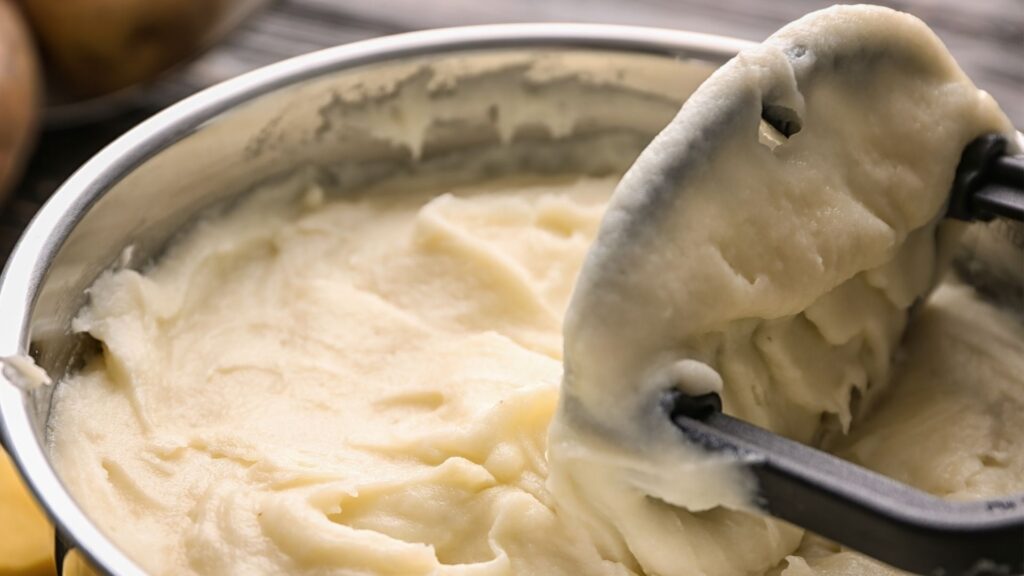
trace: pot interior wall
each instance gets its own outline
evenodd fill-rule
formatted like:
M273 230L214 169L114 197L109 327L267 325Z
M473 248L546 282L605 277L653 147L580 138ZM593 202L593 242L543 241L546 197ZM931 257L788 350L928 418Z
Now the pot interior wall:
M515 172L605 174L624 171L638 152L676 113L681 103L719 63L616 51L568 49L508 49L438 54L343 70L270 92L209 120L130 170L80 218L55 256L42 286L31 320L31 353L49 374L57 376L76 369L84 358L99 351L97 342L72 330L72 320L88 299L87 288L102 271L115 267L143 269L157 258L166 245L204 214L230 206L230 200L267 181L306 171L336 193L344 194L381 179L425 175L443 183ZM32 392L37 437L43 445L53 386Z

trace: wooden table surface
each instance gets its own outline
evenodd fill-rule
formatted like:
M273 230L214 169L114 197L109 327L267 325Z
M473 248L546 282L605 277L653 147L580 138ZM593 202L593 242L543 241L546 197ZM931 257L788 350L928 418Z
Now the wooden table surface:
M321 48L382 35L429 28L488 23L523 22L594 22L657 26L761 40L788 21L834 2L819 0L277 0L249 19L205 55L135 99L132 108L103 120L73 125L52 120L40 138L22 181L0 214L0 258L4 257L37 208L67 176L100 148L133 125L176 100L202 88L260 66ZM879 3L913 13L931 25L976 84L992 93L1018 126L1024 126L1024 0L884 0Z

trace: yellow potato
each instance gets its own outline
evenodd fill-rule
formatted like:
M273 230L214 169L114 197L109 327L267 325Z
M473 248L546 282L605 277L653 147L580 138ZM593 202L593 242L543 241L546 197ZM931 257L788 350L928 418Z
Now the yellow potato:
M53 530L31 496L23 485L18 474L6 454L0 451L0 576L30 576L54 574L53 552L54 544Z
M35 49L23 19L16 6L6 0L0 0L0 201L1 203L20 174L37 126L39 90L38 65ZM0 565L4 562L0 556Z
M195 54L210 41L227 10L230 0L21 0L22 5L39 39L44 56L61 84L62 89L77 97L90 97L110 92L151 79L167 69Z
M98 574L87 562L79 552L72 550L66 555L63 565L63 576L95 576Z

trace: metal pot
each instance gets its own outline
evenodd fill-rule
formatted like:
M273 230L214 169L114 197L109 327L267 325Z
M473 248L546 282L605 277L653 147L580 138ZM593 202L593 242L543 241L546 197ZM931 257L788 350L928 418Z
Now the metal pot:
M715 68L748 43L728 38L659 29L595 25L500 25L420 32L372 40L317 52L258 70L209 89L170 108L138 126L101 151L62 186L32 221L8 262L0 283L0 358L29 354L56 381L80 365L82 358L96 351L96 342L71 330L71 321L87 299L86 289L102 271L114 266L144 266L198 213L269 179L303 167L328 170L339 186L354 186L397 171L444 170L458 164L458 152L486 149L522 154L531 170L550 171L587 159L559 153L565 142L623 132L642 145L670 120L682 100ZM94 525L65 489L47 457L47 426L53 387L27 388L13 364L6 364L0 383L0 439L56 526L61 539L80 549L99 570L120 574L142 574L140 568ZM433 122L414 154L396 145L405 107L419 107ZM567 119L560 130L546 130L529 121L533 115L562 111Z

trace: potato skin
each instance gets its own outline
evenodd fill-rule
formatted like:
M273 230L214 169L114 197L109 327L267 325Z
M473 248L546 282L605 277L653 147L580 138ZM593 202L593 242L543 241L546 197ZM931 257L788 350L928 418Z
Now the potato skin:
M149 80L176 64L194 55L206 45L228 6L229 0L19 0L39 40L48 69L59 83L59 89L76 98L94 97Z
M9 0L0 0L0 203L2 203L20 175L35 135L39 116L40 82L38 60L35 47L25 22L17 7Z

